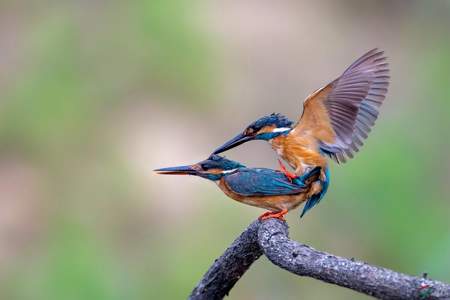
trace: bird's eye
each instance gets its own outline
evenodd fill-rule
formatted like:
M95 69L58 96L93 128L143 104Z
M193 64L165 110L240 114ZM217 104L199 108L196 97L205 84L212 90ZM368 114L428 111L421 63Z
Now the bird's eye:
M253 135L255 132L256 131L252 128L250 127L246 129L244 133L244 134L248 136L249 135Z
M203 164L194 164L196 165L192 165L192 169L193 169L197 171L202 171L204 169Z

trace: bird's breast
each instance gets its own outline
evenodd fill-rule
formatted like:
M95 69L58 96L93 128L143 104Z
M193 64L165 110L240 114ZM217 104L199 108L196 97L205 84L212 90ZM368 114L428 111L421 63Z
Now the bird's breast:
M313 138L308 136L300 136L296 134L289 134L285 136L280 136L272 140L271 146L277 153L281 157L292 167L297 170L303 170L307 167L313 167L317 166L326 167L327 163L326 158L320 154L320 153L317 141Z
M288 195L262 196L244 196L239 194L235 192L228 186L223 178L217 182L219 187L226 195L232 199L245 204L277 212L285 209L290 210L294 209L309 198L312 192L316 192L313 184L307 189L303 192L298 194Z

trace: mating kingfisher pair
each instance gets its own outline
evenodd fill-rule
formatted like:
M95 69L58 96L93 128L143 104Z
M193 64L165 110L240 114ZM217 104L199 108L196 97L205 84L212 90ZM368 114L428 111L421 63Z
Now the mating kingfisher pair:
M207 160L188 166L166 168L154 170L161 174L194 175L214 181L225 194L236 201L268 210L259 219L276 218L282 219L287 212L306 202L301 217L322 199L328 188L330 177L327 157L339 163L343 163L358 151L367 137L378 116L380 107L388 90L389 80L389 71L383 51L373 49L362 56L347 68L340 77L308 96L304 102L302 115L296 124L280 114L272 114L261 118L252 123L236 136L214 151ZM252 140L264 140L269 142L278 155L291 166L294 172L289 172L279 160L281 171L262 168L248 168L237 162L223 158L218 154Z

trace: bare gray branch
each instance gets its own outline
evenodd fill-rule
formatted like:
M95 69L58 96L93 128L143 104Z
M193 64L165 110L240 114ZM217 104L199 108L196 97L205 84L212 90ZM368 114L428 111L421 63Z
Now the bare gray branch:
M450 285L442 282L427 279L420 277L415 277L393 271L388 269L370 265L363 262L340 257L316 250L306 245L288 239L288 227L285 222L275 219L270 219L262 222L256 221L251 224L214 263L191 294L190 299L221 299L226 296L234 285L242 276L252 263L264 253L272 263L297 275L310 277L357 291L381 299L416 299L420 300L437 299L450 299Z
M206 299L221 299L226 296L234 285L243 275L254 261L258 259L262 255L262 251L258 244L258 229L260 225L260 221L254 221L232 244L223 254L220 258L216 260L192 292L189 299L201 300Z
M278 266L300 276L307 276L354 290L381 299L450 299L450 285L437 281L429 280L419 277L414 277L393 271L388 269L370 265L363 262L340 257L316 250L306 245L288 239L288 228L285 222L270 218L259 227L258 238L260 245L268 259Z

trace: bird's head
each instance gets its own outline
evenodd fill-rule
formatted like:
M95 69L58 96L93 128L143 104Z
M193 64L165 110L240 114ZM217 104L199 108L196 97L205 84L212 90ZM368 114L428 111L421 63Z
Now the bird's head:
M209 158L205 160L192 165L181 166L164 168L153 170L159 174L168 175L192 175L197 176L214 181L220 180L224 176L235 172L240 168L245 168L245 166L237 162L230 160L218 155L213 154Z
M280 114L273 114L266 116L262 117L255 121L245 128L245 130L218 148L212 153L218 154L242 144L249 141L254 140L264 140L269 141L281 135L285 135L291 130L292 122L286 117Z

